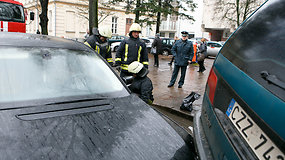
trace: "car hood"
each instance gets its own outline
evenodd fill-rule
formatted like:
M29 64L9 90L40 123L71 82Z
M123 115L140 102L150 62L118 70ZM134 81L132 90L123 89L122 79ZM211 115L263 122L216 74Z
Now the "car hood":
M125 159L188 159L191 154L190 150L183 140L167 122L155 111L141 100L135 95L131 95L127 97L110 99L68 103L36 106L14 109L0 110L0 116L1 120L0 125L0 154L3 159L100 159L117 159L115 160Z

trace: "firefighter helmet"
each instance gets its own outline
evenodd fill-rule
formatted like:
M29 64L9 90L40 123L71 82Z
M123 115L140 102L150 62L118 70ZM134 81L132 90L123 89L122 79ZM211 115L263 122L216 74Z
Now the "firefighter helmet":
M111 29L107 28L101 28L103 29L99 29L99 32L100 36L104 37L111 38L112 34Z
M128 72L133 73L139 76L139 77L143 77L147 75L149 71L147 71L149 70L145 68L143 64L137 61L135 61L131 63L128 67Z
M133 23L131 26L129 31L131 32L134 31L141 32L141 26L137 23Z

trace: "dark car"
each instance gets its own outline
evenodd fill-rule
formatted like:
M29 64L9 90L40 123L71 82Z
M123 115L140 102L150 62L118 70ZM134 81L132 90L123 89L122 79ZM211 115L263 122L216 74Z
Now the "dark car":
M126 36L114 35L112 37L108 39L108 41L110 44L110 45L115 42L120 42L126 38L128 38Z
M172 38L161 38L162 44L162 55L167 55L165 56L169 55L173 54L171 53L171 49L173 45L175 42L176 41Z
M285 32L285 0L269 0L244 22L230 37L225 44L216 58L209 75L203 100L201 112L196 113L194 120L194 130L195 142L200 159L217 159L215 160L228 159L234 160L241 159L249 160L258 159L285 159L284 153L285 153L285 85L285 46L284 42Z
M0 53L0 138L0 151L1 159L30 159L34 160L43 159L66 159L83 160L98 159L107 160L114 159L118 160L135 159L145 160L154 159L191 159L191 137L183 130L168 119L162 116L134 94L130 93L126 86L107 63L97 54L93 50L81 43L66 39L40 35L14 33L0 32Z

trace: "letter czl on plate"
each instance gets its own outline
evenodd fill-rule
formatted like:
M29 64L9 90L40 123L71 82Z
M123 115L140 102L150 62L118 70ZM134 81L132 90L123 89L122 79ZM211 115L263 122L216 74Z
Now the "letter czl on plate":
M284 155L282 152L269 138L253 120L233 98L226 112L226 113L232 123L242 136L259 159L285 160Z

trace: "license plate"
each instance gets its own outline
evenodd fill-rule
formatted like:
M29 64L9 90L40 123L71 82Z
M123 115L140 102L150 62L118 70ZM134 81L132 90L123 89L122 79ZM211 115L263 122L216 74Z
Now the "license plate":
M284 157L285 157L281 150L277 147L261 129L252 119L243 109L233 98L226 112L227 115L232 123L242 136L259 159L272 160L272 159L276 160L280 159L281 160L285 160Z

